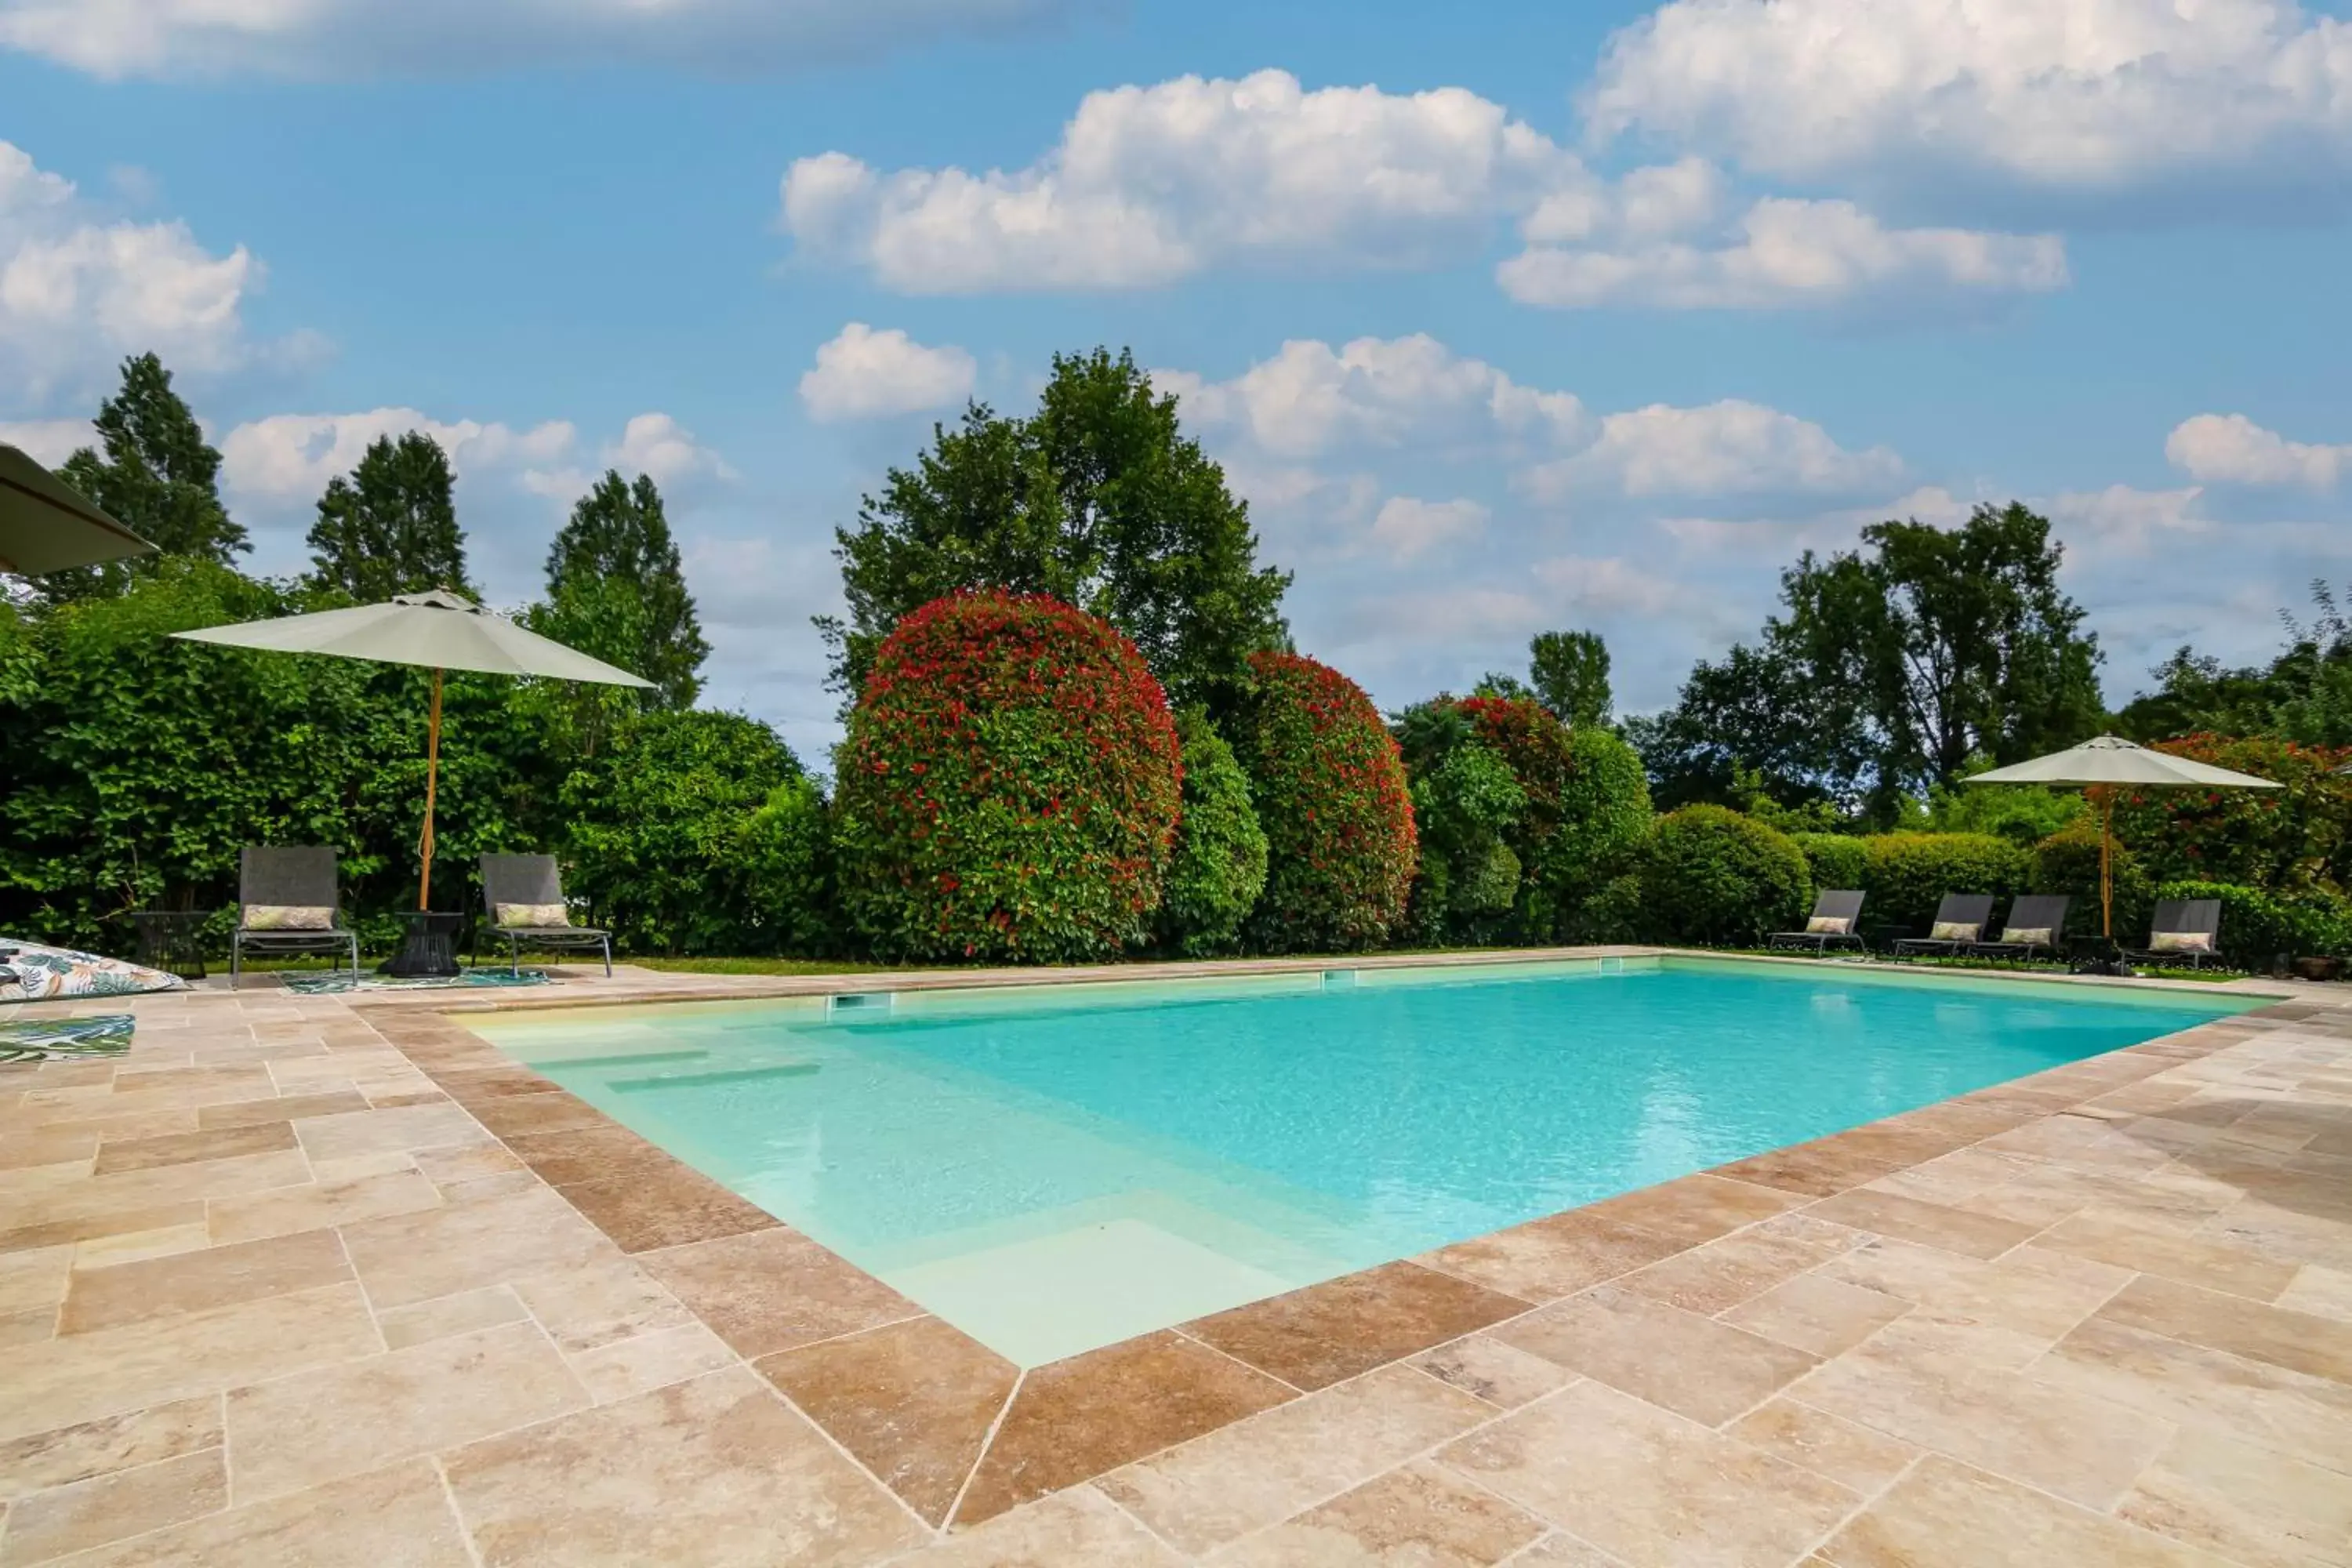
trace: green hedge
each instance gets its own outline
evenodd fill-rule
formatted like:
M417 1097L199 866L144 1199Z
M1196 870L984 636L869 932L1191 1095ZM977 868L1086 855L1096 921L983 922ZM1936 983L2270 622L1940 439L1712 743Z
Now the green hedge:
M2042 839L2027 856L2027 891L2073 895L2066 929L2073 934L2097 934L2101 929L2100 873L2101 833L2095 823L2081 822ZM2115 846L2112 868L2115 937L2127 943L2138 942L2147 935L2147 920L2153 908L2153 884L2136 856L2120 844Z
M1267 841L1251 801L1248 779L1229 744L1214 731L1202 710L1192 706L1176 715L1182 765L1182 815L1160 917L1161 943L1192 957L1207 956L1234 949L1244 923L1265 887L1267 867Z
M838 846L843 907L877 954L887 959L1070 962L1111 957L1145 942L1160 903L1176 838L1181 802L1179 738L1161 688L1131 642L1104 621L1045 596L979 592L939 598L904 617L877 651L838 755Z
M1853 834L1801 833L1790 835L1806 858L1815 889L1847 890L1865 889L1869 858L1868 839Z
M1339 671L1297 654L1270 651L1251 655L1253 685L1231 733L1236 752L1251 777L1253 797L1270 847L1267 884L1246 927L1252 945L1265 952L1353 950L1376 945L1387 937L1403 915L1416 862L1416 828L1398 743L1362 689Z
M1639 874L1640 926L1644 935L1676 945L1748 946L1759 945L1769 932L1799 927L1811 906L1812 889L1805 858L1790 837L1738 812L1715 805L1694 805L1658 818L1642 852Z
M2024 887L2028 879L2028 854L2005 838L1987 834L1894 833L1867 837L1864 917L1866 923L1897 925L1925 933L1944 894L1992 894L2004 900Z
M1537 942L1562 940L1572 931L1580 907L1628 868L1650 832L1654 815L1646 775L1637 753L1619 735L1591 726L1569 731L1570 772L1557 788L1557 830L1532 849L1531 896L1522 895L1524 935Z
M2338 937L2330 900L2286 901L2258 889L2232 884L2189 880L2164 882L2154 890L2157 900L2218 900L2222 905L2219 946L2225 958L2239 967L2267 973L2276 958L2326 954L2335 948Z

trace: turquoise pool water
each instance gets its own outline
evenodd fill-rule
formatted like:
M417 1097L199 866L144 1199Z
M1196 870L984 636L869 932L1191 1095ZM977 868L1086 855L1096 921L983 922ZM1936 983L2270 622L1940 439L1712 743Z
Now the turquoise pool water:
M476 1026L505 1049L1014 1360L1029 1365L2158 1036L2256 1004L2258 999L1675 960L1525 966L1349 972L1269 980L907 994L866 1001L688 1005L518 1016Z

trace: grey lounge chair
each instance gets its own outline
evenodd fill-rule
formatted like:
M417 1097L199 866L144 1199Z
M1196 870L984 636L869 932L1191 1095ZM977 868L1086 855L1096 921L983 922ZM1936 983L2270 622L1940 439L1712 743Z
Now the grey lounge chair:
M1830 920L1844 921L1843 929L1836 931L1797 931L1769 933L1767 940L1768 949L1803 949L1823 953L1832 946L1863 950L1865 944L1856 927L1864 895L1860 890L1826 890L1818 895L1808 922Z
M499 904L548 905L564 903L556 858L550 855L488 853L480 857L480 875L489 931L509 942L510 971L519 972L520 951L525 943L542 950L600 949L608 978L613 973L608 931L574 925L549 926L510 926L499 922Z
M2031 959L2040 956L2057 957L2063 941L2063 930L2072 901L2070 895L2029 895L2016 899L2002 926L2000 939L1979 942L1969 948L1969 956ZM2011 941L2011 934L2037 931L2047 932L2047 939L2040 942Z
M2152 920L2150 942L2144 948L2121 950L2123 957L2133 963L2197 969L2222 963L2218 942L2222 905L2219 900L2171 900L2159 901ZM2202 951L2159 950L2158 943L2164 935L2174 933L2207 937L2210 946Z
M337 852L330 847L247 847L241 850L238 927L232 936L229 979L234 989L241 971L241 953L248 949L264 953L348 953L355 984L359 978L360 965L356 933L341 924ZM264 906L324 908L333 911L328 930L253 929L249 923L252 910Z
M1940 900L1930 929L1967 926L1969 933L1962 937L1921 937L1897 940L1893 950L1896 958L1923 955L1958 955L1981 942L1990 921L1995 899L1992 895L1946 894Z

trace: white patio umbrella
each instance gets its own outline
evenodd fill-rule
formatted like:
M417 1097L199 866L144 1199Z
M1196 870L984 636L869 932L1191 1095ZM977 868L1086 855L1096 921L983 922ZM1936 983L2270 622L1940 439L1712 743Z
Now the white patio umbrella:
M523 628L454 592L433 590L373 605L176 633L180 638L243 647L335 656L430 668L434 673L428 727L428 776L420 852L422 859L418 909L427 909L434 844L433 827L444 671L457 669L514 676L527 675L592 683L649 688L652 682Z
M152 552L156 547L112 519L19 448L0 443L0 572L30 576Z
M2222 788L2278 789L2276 782L2156 751L2111 734L2099 736L2063 752L1974 775L1965 782L1972 784L2004 784L2079 786L2101 806L2101 872L2102 934L2112 938L2112 812L2116 788Z

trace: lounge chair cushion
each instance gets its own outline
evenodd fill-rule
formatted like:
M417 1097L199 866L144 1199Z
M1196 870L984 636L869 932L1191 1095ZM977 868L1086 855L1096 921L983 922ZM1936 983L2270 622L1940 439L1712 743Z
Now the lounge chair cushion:
M499 926L527 930L549 930L570 927L568 906L561 902L536 904L500 902L495 908Z
M2152 933L2149 952L2159 952L2208 953L2214 952L2213 936L2205 932L2173 932L2159 931Z
M1842 935L1850 934L1851 920L1843 917L1814 916L1810 918L1805 928L1806 934Z
M122 994L186 988L180 978L151 968L87 952L8 940L0 942L0 946L11 950L4 963L16 978L0 985L0 1004L72 997Z
M329 931L334 928L335 910L332 907L255 904L243 906L242 923L244 930L255 931Z
M1979 934L1979 927L1970 922L1963 921L1937 921L1933 924L1929 940L1939 942L1971 942Z
M2052 946L2052 931L2045 927L2032 928L2007 928L2001 932L2000 943L2004 945L2032 946Z

